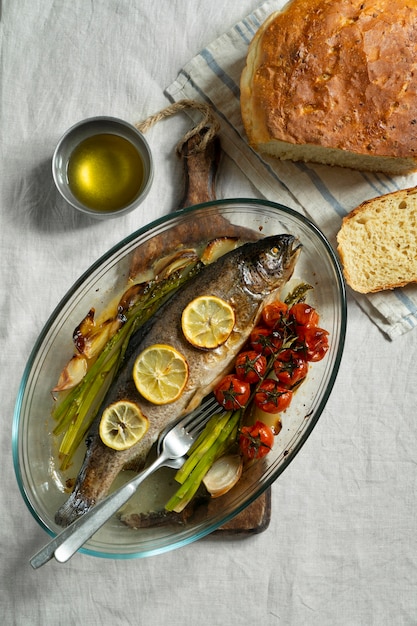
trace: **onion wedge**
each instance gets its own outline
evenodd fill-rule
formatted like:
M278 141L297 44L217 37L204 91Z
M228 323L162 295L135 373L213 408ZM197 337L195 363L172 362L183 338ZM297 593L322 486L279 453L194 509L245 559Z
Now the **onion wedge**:
M237 454L230 454L218 458L213 464L205 476L203 482L207 490L211 495L213 497L217 497L226 493L237 483L240 478L242 473L243 463L242 457Z

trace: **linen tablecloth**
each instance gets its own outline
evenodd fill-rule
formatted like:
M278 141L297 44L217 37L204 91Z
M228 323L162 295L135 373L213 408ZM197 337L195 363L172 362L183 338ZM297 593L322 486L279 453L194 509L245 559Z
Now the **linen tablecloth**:
M163 91L176 80L188 63L249 15L260 15L256 0L203 1L101 0L2 0L0 22L0 259L1 397L0 464L0 602L2 623L8 626L131 625L210 626L263 624L285 626L410 626L417 623L416 464L417 435L415 369L417 335L414 329L391 340L349 293L347 341L340 371L329 402L308 442L272 488L272 517L268 530L248 538L225 539L210 537L175 551L142 560L110 560L78 554L65 566L53 561L34 572L28 560L49 539L27 509L17 485L13 465L11 436L14 407L26 361L46 320L73 283L93 262L127 235L178 206L182 193L182 167L175 154L175 145L190 127L190 119L184 113L157 124L146 133L155 161L155 180L149 195L139 210L112 221L95 221L67 209L58 202L51 175L51 155L61 135L80 118L111 114L135 123L164 108L170 102ZM358 202L371 181L372 194L388 190L393 184L384 177L285 164L295 174L294 187L271 188L273 199L306 210L310 205L298 193L299 188L311 189L314 204L323 199L315 178L317 173L345 211ZM222 138L226 153L219 169L217 197L262 197L267 194L249 172L243 172L223 125ZM245 47L257 24L248 21Z

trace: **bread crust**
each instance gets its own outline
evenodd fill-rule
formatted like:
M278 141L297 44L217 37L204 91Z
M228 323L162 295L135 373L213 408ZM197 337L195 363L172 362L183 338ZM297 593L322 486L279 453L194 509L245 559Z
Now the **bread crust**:
M256 149L287 158L294 158L294 150L285 157L285 146L319 146L333 150L329 163L345 165L347 159L339 158L335 150L365 156L362 166L360 158L349 165L361 169L374 169L371 157L379 157L380 171L396 171L391 158L405 160L400 171L411 171L417 168L417 0L291 0L282 11L271 15L259 29L250 45L245 67L241 79L241 104L242 118L250 144ZM327 155L309 158L308 150L299 151L302 160L316 160L326 162Z

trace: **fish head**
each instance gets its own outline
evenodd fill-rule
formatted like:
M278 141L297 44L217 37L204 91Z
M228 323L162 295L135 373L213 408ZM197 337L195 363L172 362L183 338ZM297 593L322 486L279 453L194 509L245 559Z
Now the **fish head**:
M252 294L264 297L283 286L292 276L297 259L301 250L301 244L295 236L287 234L281 234L264 238L253 244L248 244L247 250L244 251L242 267L243 277L245 288Z

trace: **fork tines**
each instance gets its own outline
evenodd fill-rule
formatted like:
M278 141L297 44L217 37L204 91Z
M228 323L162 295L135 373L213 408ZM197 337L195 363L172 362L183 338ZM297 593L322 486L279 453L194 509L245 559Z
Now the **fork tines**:
M204 399L201 405L189 414L184 420L182 424L183 428L188 434L193 435L197 432L202 430L209 417L213 415L217 412L222 413L223 411L222 407L221 407L213 396L209 396ZM190 430L186 429L189 424L191 426Z

